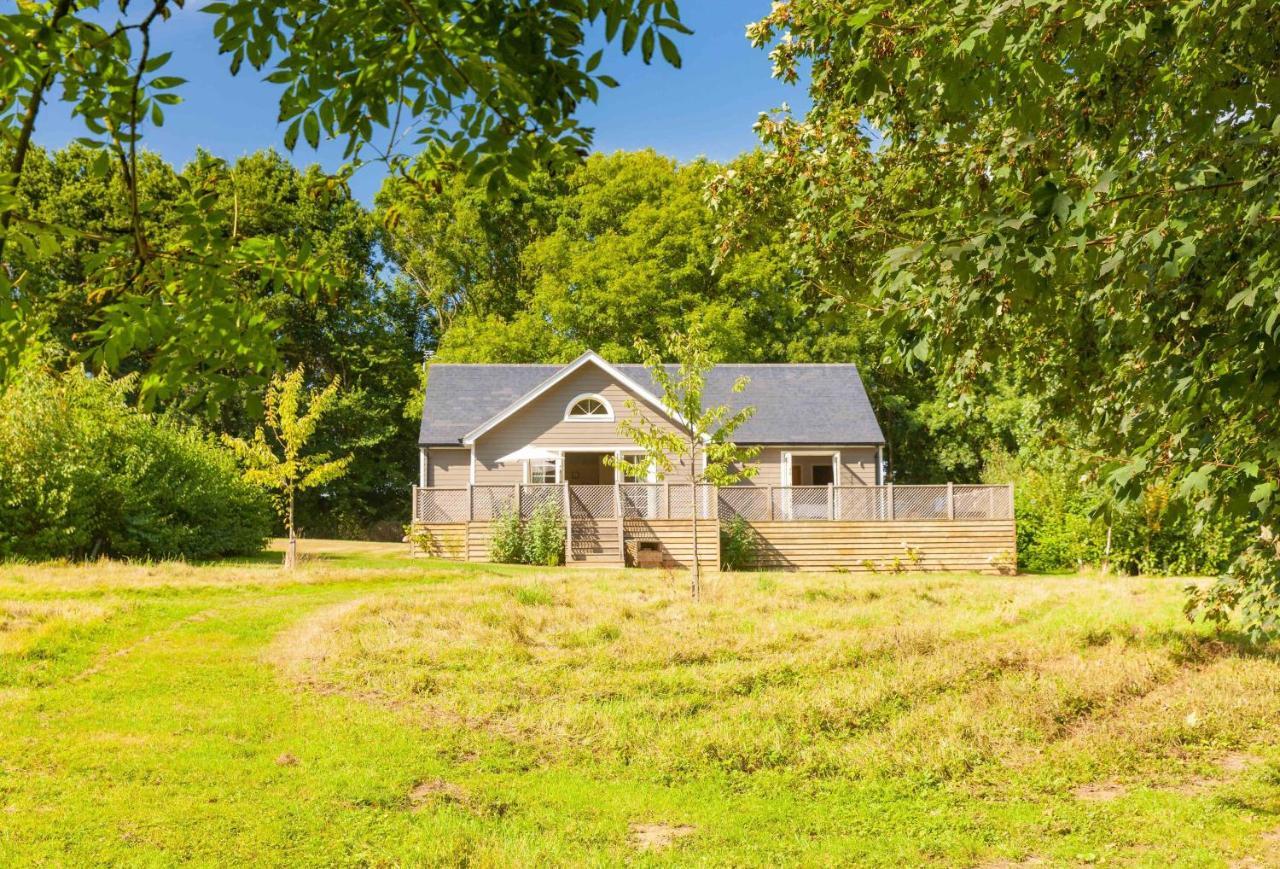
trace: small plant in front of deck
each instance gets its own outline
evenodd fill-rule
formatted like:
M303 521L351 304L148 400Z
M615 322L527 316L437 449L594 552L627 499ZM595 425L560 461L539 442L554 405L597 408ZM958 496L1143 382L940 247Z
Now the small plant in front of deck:
M923 563L923 552L916 548L907 545L903 547L908 560L914 569L920 569Z
M554 501L547 501L538 506L531 516L524 530L524 545L523 550L524 560L530 564L542 566L556 566L564 563L567 534L565 519L558 503Z
M727 486L753 477L758 469L748 462L759 454L759 448L737 446L733 441L734 432L754 414L754 407L747 406L733 412L727 405L703 406L706 376L714 364L711 342L704 333L695 330L685 334L674 333L667 338L667 349L677 358L677 371L668 371L658 350L642 341L636 343L654 382L659 386L661 404L679 425L678 429L649 417L635 399L625 401L631 416L619 420L619 432L632 440L644 454L637 460L609 457L604 460L629 476L643 478L654 468L659 479L665 479L682 466L688 468L689 481L695 485L691 516L692 545L691 594L696 600L700 595L700 561L697 529L700 485ZM742 393L749 380L743 376L732 385L733 393Z
M513 510L502 513L493 521L489 546L489 560L498 563L520 563L541 566L556 566L564 563L567 532L565 520L559 504L553 501L547 501L537 507L527 521Z
M758 551L758 542L756 534L747 521L740 514L720 527L720 557L722 570L731 571L747 569L755 564Z
M303 454L317 428L320 418L334 403L341 383L337 377L326 387L307 400L303 368L299 366L285 376L275 375L269 383L265 397L266 424L271 437L260 425L251 440L223 434L223 440L235 453L245 467L244 480L278 492L280 510L285 519L288 538L284 567L289 570L296 566L296 530L294 520L295 493L328 483L342 476L352 460L351 455L333 460L327 453Z
M513 508L499 514L492 523L489 545L489 560L496 563L522 563L524 555L524 530L520 515Z

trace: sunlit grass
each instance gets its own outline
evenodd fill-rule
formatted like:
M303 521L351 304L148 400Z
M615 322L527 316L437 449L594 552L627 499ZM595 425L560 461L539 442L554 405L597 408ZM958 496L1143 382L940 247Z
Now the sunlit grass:
M1280 859L1280 752L1280 669L1275 648L1256 649L1184 622L1180 580L1079 577L724 575L709 578L702 602L689 601L685 577L657 572L498 568L408 560L398 548L326 546L290 576L272 564L3 566L0 575L0 861L362 863L690 862L772 864L795 862L972 865L1013 861L1220 865L1248 858L1268 866Z

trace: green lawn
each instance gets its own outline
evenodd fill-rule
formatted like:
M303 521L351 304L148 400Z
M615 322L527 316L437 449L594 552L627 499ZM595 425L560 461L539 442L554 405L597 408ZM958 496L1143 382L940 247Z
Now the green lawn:
M684 578L656 572L553 571L409 561L397 546L329 546L288 577L271 564L34 566L0 565L0 863L510 864L652 862L997 865L1113 864L1266 866L1280 863L1280 666L1276 649L1253 650L1184 622L1180 580L1078 577L728 575L712 578L701 604L686 600Z

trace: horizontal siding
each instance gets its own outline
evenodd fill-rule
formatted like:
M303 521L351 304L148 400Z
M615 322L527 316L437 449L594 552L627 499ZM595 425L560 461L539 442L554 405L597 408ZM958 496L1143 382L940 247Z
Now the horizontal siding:
M577 518L572 521L569 562L573 564L600 563L619 565L623 562L623 558L616 519L597 520Z
M471 522L468 528L467 543L467 561L484 562L489 561L489 545L492 535L490 522Z
M653 520L627 519L624 523L624 533L627 540L655 540L659 542L666 560L674 567L685 568L693 563L693 535L689 519ZM719 569L719 523L714 520L700 520L698 526L699 562L704 569Z
M499 464L497 460L529 445L551 449L578 446L621 448L634 448L634 442L618 430L618 420L626 417L637 418L624 405L633 396L609 375L594 365L586 365L479 438L476 444L476 483L481 484L511 484L523 481L524 468L521 462ZM599 394L607 400L613 409L615 420L606 422L568 422L564 418L568 403L575 397L585 393ZM642 402L643 416L673 430L675 426L649 405ZM674 482L689 480L689 467L683 464L668 478Z
M432 447L428 450L427 467L427 487L448 487L467 486L470 481L470 449L465 449Z
M1014 522L1010 520L956 520L947 521L843 522L752 522L758 541L756 567L762 569L840 570L856 571L929 570L998 572L1002 565L1015 563L1016 543Z
M467 546L468 525L464 523L414 523L412 536L413 554L455 560L468 560Z
M1014 522L1006 520L959 520L945 521L847 522L759 522L751 524L759 542L755 569L864 572L921 571L997 572L1005 565L1013 565L1016 553ZM417 554L482 562L489 560L490 523L484 522L445 524L416 523L415 536L424 543L416 549ZM671 566L685 569L692 561L692 537L689 520L624 520L625 540L657 540ZM576 563L616 564L616 523L600 521L592 539L587 539L585 526L575 538ZM719 567L719 523L706 519L698 525L701 562L706 570Z

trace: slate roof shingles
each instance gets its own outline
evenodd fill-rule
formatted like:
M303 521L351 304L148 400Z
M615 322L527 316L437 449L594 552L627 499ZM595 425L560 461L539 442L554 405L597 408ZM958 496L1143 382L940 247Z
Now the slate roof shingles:
M723 364L709 371L704 399L707 405L726 404L733 409L753 404L756 412L738 431L734 440L746 444L880 444L885 441L857 369L853 364ZM422 446L460 445L463 437L548 380L566 366L435 363L430 368L419 441ZM614 367L656 395L660 394L647 369L643 365L625 364ZM732 393L732 384L744 374L750 380L743 393Z

